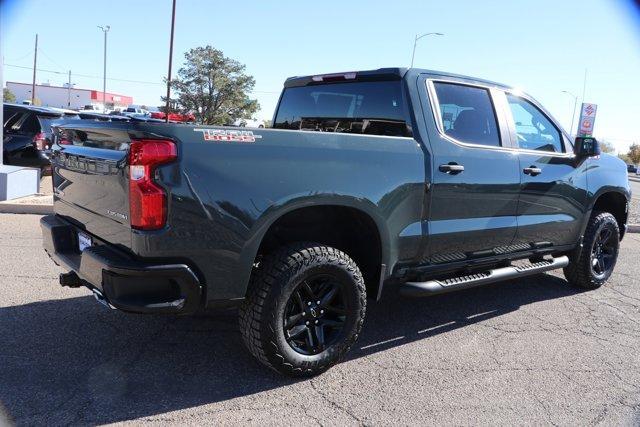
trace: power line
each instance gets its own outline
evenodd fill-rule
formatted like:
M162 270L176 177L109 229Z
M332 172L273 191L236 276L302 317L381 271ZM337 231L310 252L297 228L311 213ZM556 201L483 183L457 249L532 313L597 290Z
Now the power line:
M46 59L47 57L47 59L61 70L64 70L64 67L63 67L45 53L41 47L39 50L39 53L43 54Z
M20 61L25 58L27 57L31 57L32 56L34 52L33 49L29 51L24 55L18 58L11 58L8 60L13 61Z
M145 81L125 79L115 78L107 78L107 80L114 81L133 83L149 84L158 85L164 85L164 83L158 82ZM37 71L59 75L66 75L69 73L66 71L64 72L45 69L37 68ZM250 93L263 94L276 94L278 95L282 92L278 91L273 91L251 90ZM71 74L75 77L81 77L102 80L102 77L98 76L89 75L73 73ZM4 65L8 67L31 70L33 69L33 67L23 66L13 64L9 64L5 63ZM40 48L39 50L41 53L42 51Z
M108 80L133 83L152 84L163 85L163 83L157 82L144 81L136 80L125 79L115 78L106 78ZM37 71L56 74L63 75L67 75L67 72L63 72L38 68ZM80 74L76 73L73 73L73 76L97 79L102 79L102 77L97 76ZM27 69L31 70L33 67L19 66L20 65L6 64L3 65L10 67L23 69Z

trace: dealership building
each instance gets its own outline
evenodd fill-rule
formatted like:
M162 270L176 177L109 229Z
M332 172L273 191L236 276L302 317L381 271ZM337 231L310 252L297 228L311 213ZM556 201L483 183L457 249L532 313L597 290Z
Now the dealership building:
M71 88L64 86L53 86L46 84L36 85L35 96L41 106L45 106L61 108L80 109L87 105L93 105L103 110L103 92L98 90L81 89ZM27 83L10 82L6 82L6 88L16 96L16 102L20 103L32 100L32 85ZM125 108L133 103L133 97L110 93L105 94L106 100L106 108L109 110Z

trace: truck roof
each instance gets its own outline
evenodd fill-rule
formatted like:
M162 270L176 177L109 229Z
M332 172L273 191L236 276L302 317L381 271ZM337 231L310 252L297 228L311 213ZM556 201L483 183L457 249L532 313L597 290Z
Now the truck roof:
M458 74L426 69L416 68L390 67L392 68L381 68L373 70L369 70L342 72L303 76L288 77L284 84L285 88L291 87L304 86L315 83L341 81L345 80L364 81L395 80L402 80L408 73L415 74L427 74L448 77L459 78L481 83L488 84L506 89L511 88L510 86L484 79Z

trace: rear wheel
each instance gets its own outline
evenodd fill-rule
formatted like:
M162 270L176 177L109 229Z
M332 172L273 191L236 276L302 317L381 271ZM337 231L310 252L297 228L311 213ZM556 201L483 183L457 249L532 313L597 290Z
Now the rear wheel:
M583 241L583 245L575 250L570 257L570 263L564 270L565 276L571 285L587 289L596 289L606 282L611 275L616 264L619 248L620 234L618 224L614 216L607 212L594 212L589 220Z
M288 246L265 258L253 275L246 299L240 310L240 324L245 344L251 352L260 362L281 373L293 376L311 376L321 373L339 361L350 348L357 338L363 323L366 305L366 293L362 274L353 260L345 253L334 248L311 243Z

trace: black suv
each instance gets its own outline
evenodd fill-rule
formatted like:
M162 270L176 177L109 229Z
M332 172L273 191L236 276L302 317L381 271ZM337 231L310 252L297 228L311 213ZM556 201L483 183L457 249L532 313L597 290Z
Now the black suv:
M25 105L4 103L3 108L4 127L3 156L4 164L19 166L37 167L45 171L50 166L48 154L51 147L51 129L52 125L61 123L62 118L73 117L72 113L61 110Z

